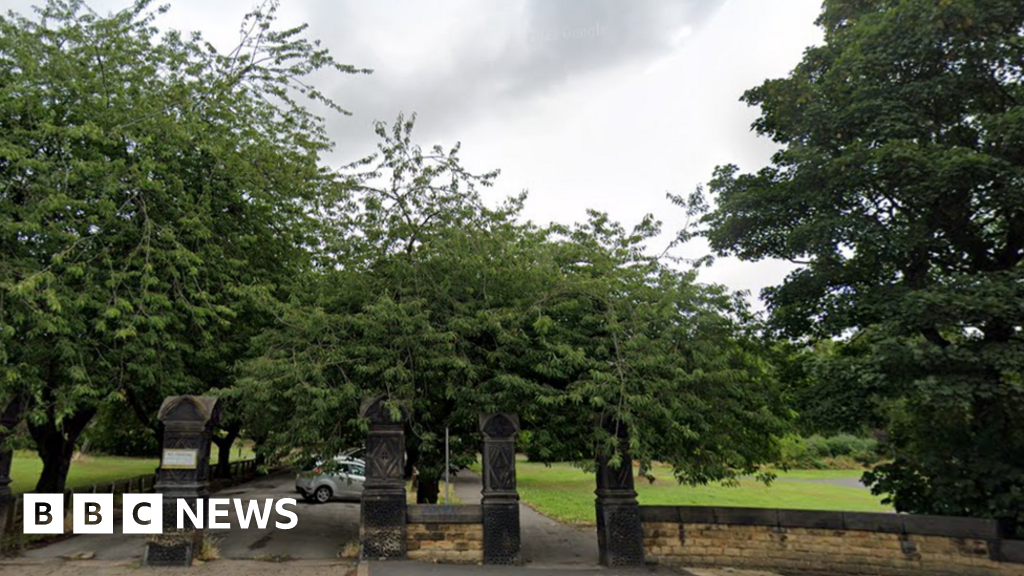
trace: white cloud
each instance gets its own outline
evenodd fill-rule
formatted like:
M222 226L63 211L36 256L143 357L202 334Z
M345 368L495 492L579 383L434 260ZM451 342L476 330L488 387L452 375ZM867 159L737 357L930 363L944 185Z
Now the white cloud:
M424 144L464 142L464 161L475 170L503 169L496 194L532 190L526 214L537 221L579 221L588 206L602 210L629 225L650 212L665 221L665 243L684 222L684 214L665 200L665 192L687 193L709 178L715 165L734 162L747 171L763 166L774 149L769 141L756 138L748 128L758 113L737 101L744 90L793 69L806 46L820 42L821 34L813 25L821 0L663 0L578 2L537 0L484 3L459 0L425 3L402 0L363 1L291 0L281 5L282 25L310 22L310 36L322 39L339 61L376 70L372 76L320 78L321 82L354 117L331 117L328 126L338 146L330 161L338 165L373 150L372 119L391 120L401 111L419 113L418 135ZM207 0L177 0L159 26L200 31L225 50L235 44L242 15L256 3L212 3ZM755 292L780 280L793 267L784 263L746 264L723 258L700 278ZM100 14L126 6L127 2L107 0L91 3ZM32 1L7 0L9 8L26 13ZM697 243L681 251L696 256L706 249Z

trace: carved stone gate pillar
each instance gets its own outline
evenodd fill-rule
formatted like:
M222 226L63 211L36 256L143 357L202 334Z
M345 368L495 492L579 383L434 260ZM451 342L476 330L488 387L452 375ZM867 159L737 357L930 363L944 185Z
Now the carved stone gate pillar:
M616 424L614 420L607 419L601 424L610 432L618 437L618 449L622 463L618 469L609 466L610 455L598 453L597 458L597 481L596 500L597 526L600 564L609 567L642 566L644 562L643 533L632 470L632 461L628 447L628 430L624 424Z
M209 458L212 432L220 417L220 408L217 398L185 395L165 398L157 417L164 425L162 457L154 492L163 494L163 534L151 536L148 540L143 562L147 566L190 566L194 557L201 550L203 529L194 525L186 513L182 530L177 530L177 499L185 499L198 518L205 518L208 494Z
M520 537L519 498L516 486L515 453L515 436L519 429L519 422L517 414L500 414L480 415L480 427L483 434L483 484L482 499L484 550L484 564L517 565L521 563Z
M366 444L366 478L361 502L360 553L363 559L403 559L406 555L406 492L403 474L405 453L404 425L409 415L403 411L398 420L393 419L391 412L385 407L383 396L364 399L360 408L360 415L369 420L369 428Z
M15 501L9 486L11 482L10 471L14 452L4 447L11 430L17 425L21 418L23 405L20 399L16 399L8 404L0 416L0 425L3 429L0 433L0 539L6 534L6 524L10 511L10 507L14 505Z

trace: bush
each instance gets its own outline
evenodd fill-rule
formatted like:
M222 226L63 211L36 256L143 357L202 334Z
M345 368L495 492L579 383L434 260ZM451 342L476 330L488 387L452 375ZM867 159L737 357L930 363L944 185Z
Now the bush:
M791 434L780 439L780 464L789 468L818 469L847 469L875 464L879 461L878 441L872 438L861 438L847 433L826 438L820 435L815 435L805 438Z
M825 441L832 456L846 456L850 455L859 438L849 434L842 434L825 439Z
M787 435L780 439L779 445L780 449L780 463L789 467L798 467L805 461L808 451L806 442L802 437L795 435Z
M833 456L828 440L820 435L813 435L806 439L806 443L809 455L813 457L822 458L827 458Z
M870 438L862 438L848 434L841 434L827 439L826 442L833 456L850 456L858 460L858 456L867 457L873 454L877 453L878 444L877 440Z

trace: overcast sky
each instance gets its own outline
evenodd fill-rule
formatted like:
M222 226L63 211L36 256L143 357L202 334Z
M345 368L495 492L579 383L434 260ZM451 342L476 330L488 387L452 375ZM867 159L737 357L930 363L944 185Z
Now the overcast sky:
M279 13L283 26L309 22L309 36L321 39L339 61L375 70L372 75L322 78L322 87L354 115L331 117L327 126L338 147L327 161L336 166L374 151L373 120L393 120L399 112L418 113L416 137L421 145L463 143L463 164L477 173L500 167L502 174L489 200L530 190L525 216L540 223L582 221L587 207L602 210L629 226L650 212L664 222L665 244L684 222L684 214L665 199L666 192L688 193L709 179L716 164L735 163L746 171L760 169L774 150L771 141L756 137L749 129L758 112L737 101L744 90L771 78L784 76L797 64L805 47L822 42L820 30L813 25L822 0L479 0L411 1L283 0ZM157 24L163 29L198 30L224 51L236 45L241 17L257 4L252 0L175 0ZM746 263L721 259L700 278L750 292L755 303L761 287L779 282L791 267L783 263ZM93 0L87 4L102 15L129 5L126 0ZM4 6L26 14L38 0L3 0ZM683 256L702 256L707 247L695 243L680 250Z

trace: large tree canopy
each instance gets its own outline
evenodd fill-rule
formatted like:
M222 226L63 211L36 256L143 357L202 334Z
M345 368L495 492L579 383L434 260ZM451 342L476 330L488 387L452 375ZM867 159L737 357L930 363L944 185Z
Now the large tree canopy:
M895 460L869 476L878 491L888 493L899 510L928 513L993 516L1024 524L1024 346L1020 337L1024 318L1024 142L1024 12L1016 0L827 0L818 23L825 31L825 44L809 49L789 77L768 81L746 93L743 100L762 109L755 130L782 145L769 167L747 175L730 165L718 169L709 188L715 203L710 209L699 192L691 198L691 210L704 211L704 232L716 252L753 260L778 257L800 265L781 285L765 291L774 327L789 337L857 336L856 344L839 358L862 376L846 382L885 399Z
M226 373L247 344L247 335L264 299L307 265L319 203L330 199L339 181L318 164L319 154L329 147L322 121L294 99L299 90L337 110L344 112L301 80L318 69L354 72L302 37L302 27L281 31L273 29L274 4L266 5L245 19L239 48L224 55L198 37L184 38L173 32L160 37L147 1L106 18L88 12L81 2L53 0L33 20L13 14L0 17L0 275L0 378L4 400L17 395L28 401L29 427L45 466L37 490L62 492L70 458L79 434L106 397L121 395L147 419L165 394L205 391Z
M245 364L247 377L236 391L253 426L264 427L282 453L297 447L330 454L363 437L356 411L361 396L380 394L410 410L409 452L420 473L422 500L436 499L436 480L443 476L444 428L452 431L453 466L457 471L475 460L478 449L478 414L497 411L518 412L541 459L594 460L595 448L610 449L615 440L594 424L602 414L630 428L633 454L646 464L655 459L673 464L681 480L703 482L751 472L774 454L774 438L784 426L772 371L760 360L742 300L718 288L697 284L692 274L677 272L646 253L645 244L659 229L649 218L631 232L597 212L581 225L540 227L517 221L524 197L514 197L498 208L487 208L477 189L493 182L497 172L474 176L460 165L456 148L423 150L411 141L412 122L400 117L391 127L379 123L380 151L347 200L331 212L336 232L323 238L322 268L311 274L307 294L281 307L281 323L254 340L258 355Z
M570 227L555 226L557 278L543 298L532 304L529 331L532 347L522 368L545 386L539 393L540 407L532 413L540 442L549 446L550 455L541 447L539 455L563 459L577 454L593 456L593 449L614 455L615 436L595 424L594 414L628 428L631 454L645 470L654 460L669 464L680 482L699 484L757 472L758 466L777 457L776 439L787 428L775 371L764 359L765 352L754 333L757 326L740 295L696 282L696 272L681 272L648 253L647 243L660 232L659 224L649 216L630 231L603 214L591 212L589 221Z

